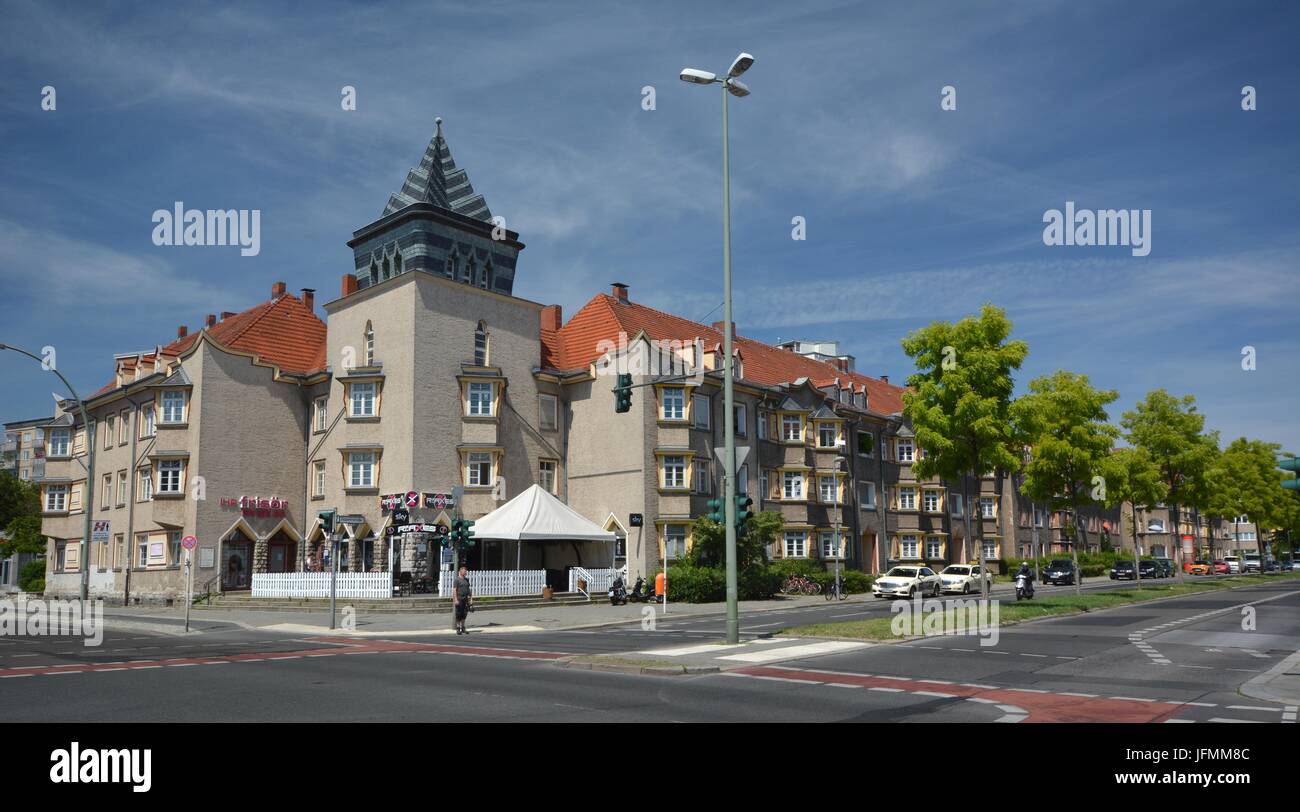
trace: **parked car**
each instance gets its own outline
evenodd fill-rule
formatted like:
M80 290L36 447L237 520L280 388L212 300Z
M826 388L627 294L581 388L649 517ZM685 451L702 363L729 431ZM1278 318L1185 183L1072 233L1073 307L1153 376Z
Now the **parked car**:
M1238 574L1241 570L1242 564L1241 559L1233 555L1225 555L1222 560L1227 564L1230 574Z
M1223 560L1215 560L1213 563L1213 568L1216 575L1227 575L1232 574L1231 564Z
M1297 563L1299 563L1292 560L1287 561L1283 562L1282 567L1284 571L1297 571Z
M919 566L898 566L892 568L882 577L873 583L873 594L878 598L912 598L915 594L937 596L941 594L941 579L929 567Z
M1176 567L1174 561L1168 558L1155 558L1154 560L1161 569L1162 573L1161 577L1170 578L1174 576Z
M1046 584L1074 584L1076 575L1073 562L1067 559L1052 560L1042 571L1042 581Z
M1153 560L1142 560L1138 562L1138 571L1141 579L1145 580L1156 579L1164 577L1160 566Z
M980 567L976 565L950 565L940 572L941 591L945 593L956 593L969 594L974 591L980 591ZM983 575L985 580L991 588L992 582L992 574L986 571Z
M1110 573L1110 579L1115 580L1127 579L1132 580L1136 580L1137 576L1137 570L1132 561L1126 560L1116 562Z
M1210 575L1211 564L1205 560L1198 559L1191 562L1184 562L1184 568L1185 572L1192 575Z
M1262 567L1261 560L1259 555L1251 555L1247 554L1241 561L1241 572L1262 572Z

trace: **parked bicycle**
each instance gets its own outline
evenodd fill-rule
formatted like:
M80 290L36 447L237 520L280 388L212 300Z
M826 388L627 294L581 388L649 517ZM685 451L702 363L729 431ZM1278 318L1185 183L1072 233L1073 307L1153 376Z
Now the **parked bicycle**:
M783 585L781 590L783 594L792 595L815 595L821 593L821 585L815 581L804 576L799 575L795 575L788 578Z
M827 601L835 599L844 600L848 597L842 577L834 577L831 583L824 594Z

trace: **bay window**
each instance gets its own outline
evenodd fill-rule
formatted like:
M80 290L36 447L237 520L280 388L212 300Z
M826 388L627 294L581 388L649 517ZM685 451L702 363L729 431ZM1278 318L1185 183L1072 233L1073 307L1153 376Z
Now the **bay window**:
M685 488L686 457L673 455L662 457L662 488Z
M370 488L375 486L375 480L374 471L376 456L374 452L349 452L348 457L348 488Z
M493 415L493 406L494 384L485 382L470 382L468 386L468 415L478 417L487 417Z
M165 424L176 424L185 422L186 393L182 391L169 390L163 392L161 396L161 422Z
M157 463L158 475L157 494L178 494L182 492L182 483L184 462L180 460L162 460Z
M493 485L492 467L493 463L492 454L485 452L472 452L467 455L467 477L466 482L468 486L484 487Z
M352 383L349 387L349 417L371 417L375 416L376 383L371 382L365 383Z

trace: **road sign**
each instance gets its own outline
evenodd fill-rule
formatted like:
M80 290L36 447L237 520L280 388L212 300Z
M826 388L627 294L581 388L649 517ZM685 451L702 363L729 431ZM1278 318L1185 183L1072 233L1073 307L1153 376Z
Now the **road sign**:
M101 520L92 522L92 531L91 540L95 542L105 542L109 541L111 533L111 522L107 520Z
M737 470L743 464L750 450L750 446L737 446L735 449L735 463ZM714 451L719 463L725 467L725 447L715 447Z
M186 550L192 550L198 545L198 539L192 535L188 535L182 538L181 543L182 547Z

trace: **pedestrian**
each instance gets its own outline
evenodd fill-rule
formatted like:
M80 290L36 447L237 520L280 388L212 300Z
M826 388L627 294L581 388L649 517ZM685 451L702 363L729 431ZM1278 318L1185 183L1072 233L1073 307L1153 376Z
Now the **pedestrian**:
M458 576L454 581L453 587L454 603L454 616L456 632L459 635L468 633L465 627L467 615L472 605L472 591L468 575L467 567L461 566Z

